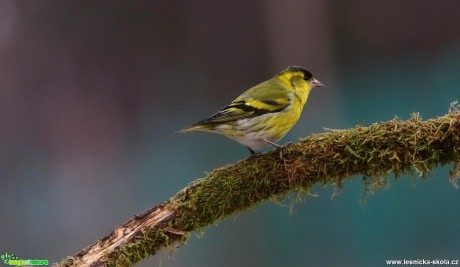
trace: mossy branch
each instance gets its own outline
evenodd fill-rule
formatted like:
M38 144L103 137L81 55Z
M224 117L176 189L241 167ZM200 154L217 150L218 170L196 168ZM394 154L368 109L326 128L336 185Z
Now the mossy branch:
M454 167L451 173L451 182L455 186L459 174L460 150L460 112L454 108L445 116L423 121L415 113L409 121L394 120L374 124L368 127L359 126L348 130L331 130L325 133L314 135L288 147L283 154L283 159L279 159L277 151L271 151L212 171L206 177L195 181L165 202L156 206L115 229L107 236L70 258L61 262L58 266L129 266L157 253L162 248L182 245L186 241L190 233L199 230L228 216L238 213L266 200L284 198L289 192L307 192L315 184L327 185L331 184L341 188L343 180L356 175L362 175L366 189L379 189L385 187L388 174L394 174L396 178L403 174L413 174L417 172L421 177L438 166L454 163Z

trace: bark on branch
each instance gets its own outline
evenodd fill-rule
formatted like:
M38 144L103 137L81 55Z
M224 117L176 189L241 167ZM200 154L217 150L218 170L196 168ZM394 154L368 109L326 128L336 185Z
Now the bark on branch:
M205 177L195 181L165 202L156 206L115 229L107 236L72 257L62 261L56 266L129 266L157 253L162 248L181 245L186 241L190 233L201 229L226 217L247 209L265 200L282 198L291 192L307 192L315 184L333 184L341 188L343 180L356 175L362 175L366 189L379 189L386 186L388 174L394 174L396 178L403 174L418 174L422 177L437 166L453 163L450 180L455 187L459 175L460 149L460 112L456 109L445 116L423 121L415 114L407 121L393 120L381 123L376 123L368 127L359 126L346 130L334 130L321 134L314 135L288 147L283 154L284 159L279 159L277 151L272 151L214 170Z

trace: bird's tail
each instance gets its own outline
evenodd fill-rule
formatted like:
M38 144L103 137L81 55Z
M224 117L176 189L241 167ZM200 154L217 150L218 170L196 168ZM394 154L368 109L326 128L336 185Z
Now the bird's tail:
M174 135L179 134L195 131L207 131L207 128L205 126L201 125L193 125L189 127L175 132L173 133Z

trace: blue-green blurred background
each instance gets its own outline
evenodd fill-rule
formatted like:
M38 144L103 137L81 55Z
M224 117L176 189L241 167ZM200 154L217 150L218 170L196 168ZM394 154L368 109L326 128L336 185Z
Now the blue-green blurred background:
M289 65L303 65L328 87L314 90L299 122L285 139L294 141L327 128L344 128L392 119L396 115L406 120L411 112L419 112L425 119L447 113L450 103L460 97L460 2L424 0L414 1L323 1L319 0L251 1L176 0L132 1L5 1L0 2L0 209L2 213L0 228L0 253L13 253L24 259L46 259L55 262L75 253L109 233L111 229L150 207L165 200L194 180L214 168L243 159L249 155L245 148L223 137L201 133L173 136L173 132L210 115L248 88L271 77ZM201 237L192 236L187 243L171 255L168 249L139 266L385 266L385 259L460 259L459 191L449 184L447 166L431 174L428 180L390 179L389 189L369 196L365 205L360 204L364 190L360 177L346 182L342 193L331 199L334 187L315 187L311 192L317 195L296 206L294 215L289 214L289 200L280 205L268 202L205 229Z

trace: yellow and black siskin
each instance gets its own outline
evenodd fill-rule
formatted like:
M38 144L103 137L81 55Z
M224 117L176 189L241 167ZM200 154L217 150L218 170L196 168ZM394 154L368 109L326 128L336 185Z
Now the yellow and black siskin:
M311 89L315 87L323 87L324 85L313 77L312 73L303 67L297 66L291 66L284 70L270 79L249 89L242 94L229 104L213 115L190 126L190 127L177 132L181 133L193 131L200 131L220 134L232 139L247 147L252 154L255 154L255 150L261 149L269 144L281 149L285 147L277 144L276 142L286 135L289 130L293 127L300 117L302 110L307 100Z

